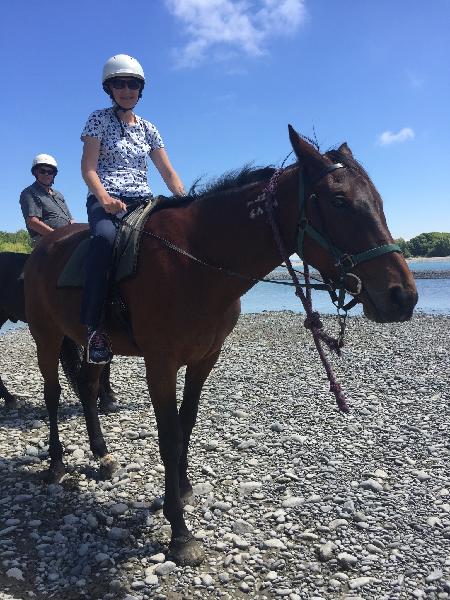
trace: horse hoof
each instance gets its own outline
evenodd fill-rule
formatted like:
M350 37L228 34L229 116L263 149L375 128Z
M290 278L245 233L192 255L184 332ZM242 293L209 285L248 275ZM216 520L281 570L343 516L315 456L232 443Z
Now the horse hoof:
M114 472L118 470L119 465L112 456L108 454L104 456L104 457L100 459L100 475L102 479L112 479Z
M107 415L111 413L118 412L119 408L116 402L110 401L103 401L105 402L100 402L98 407L100 412L103 414Z
M203 562L205 555L202 545L191 536L187 538L185 537L172 540L169 547L169 556L178 566L198 566Z
M65 469L63 464L59 465L51 466L48 470L43 473L43 479L45 483L50 484L56 484L60 483L63 478L65 474Z

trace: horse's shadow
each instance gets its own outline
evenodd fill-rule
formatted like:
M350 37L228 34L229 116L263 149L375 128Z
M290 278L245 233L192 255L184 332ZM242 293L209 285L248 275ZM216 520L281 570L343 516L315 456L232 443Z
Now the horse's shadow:
M33 429L33 422L37 421L41 421L48 424L48 413L42 397L42 405L37 404L28 397L18 394L18 408L14 409L8 409L0 398L0 428L9 429L17 429L21 430L28 429ZM77 418L83 415L83 409L80 401L76 398L67 402L62 401L58 418L61 423ZM118 403L115 408L114 412L104 413L99 406L99 414L102 416L109 416L120 413L125 407ZM125 409L130 410L129 405Z
M126 579L121 576L131 561L138 563L144 558L159 552L167 553L167 542L159 529L165 522L160 520L151 507L151 501L145 507L133 508L129 505L126 514L112 515L98 497L98 492L80 484L84 475L90 480L99 478L91 467L76 468L58 485L48 485L43 482L41 473L30 469L21 458L0 460L0 526L2 530L8 526L5 522L13 515L20 523L17 527L2 537L26 566L24 570L25 580L20 582L5 576L11 565L5 560L0 568L0 584L4 590L22 597L29 591L34 592L34 598L41 600L47 599L50 595L68 600L80 600L81 591L76 582L83 582L82 593L93 600L104 598L109 591L115 599L123 597L128 593ZM117 540L108 533L114 527L126 532L126 537ZM144 567L140 565L135 579L144 579ZM63 557L57 568L53 569L52 564L59 556ZM123 497L109 498L110 502L123 503ZM44 587L47 592L43 595L36 591ZM42 580L42 573L47 574Z

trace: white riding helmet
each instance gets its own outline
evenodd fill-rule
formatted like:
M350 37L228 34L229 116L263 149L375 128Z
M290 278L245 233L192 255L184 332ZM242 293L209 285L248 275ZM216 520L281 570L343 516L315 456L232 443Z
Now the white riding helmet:
M139 62L134 58L128 55L123 54L119 54L108 59L103 68L102 83L105 90L105 82L113 77L122 76L132 76L142 80L144 86L145 82L145 77L143 69Z
M45 165L53 167L57 173L57 162L55 158L50 155L41 153L43 154L41 154L36 155L33 159L32 163L31 172L33 173L34 168L39 165Z

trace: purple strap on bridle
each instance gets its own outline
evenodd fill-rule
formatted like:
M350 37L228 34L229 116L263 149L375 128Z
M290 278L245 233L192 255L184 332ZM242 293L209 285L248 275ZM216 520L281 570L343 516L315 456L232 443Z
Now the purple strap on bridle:
M304 272L306 288L306 294L304 293L286 250L278 225L275 220L273 213L273 205L276 195L278 181L283 169L277 169L272 176L267 186L263 192L268 219L273 231L274 238L278 247L281 256L294 283L296 296L300 298L306 313L306 317L304 322L304 326L311 331L315 345L320 357L330 383L330 390L335 396L338 407L342 412L349 413L349 408L345 397L340 385L337 381L332 368L322 348L321 341L325 343L331 351L335 352L340 356L340 346L338 341L327 334L323 330L323 325L320 319L320 314L312 309L312 304L309 271L308 265L304 262Z

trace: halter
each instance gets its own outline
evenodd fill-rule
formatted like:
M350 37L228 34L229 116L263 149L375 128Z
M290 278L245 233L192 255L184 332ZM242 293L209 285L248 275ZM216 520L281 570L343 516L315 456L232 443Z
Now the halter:
M352 276L358 281L356 296L362 292L362 282L356 275L350 272L354 266L369 259L393 252L402 252L397 244L386 244L352 255L343 252L339 249L324 235L310 225L306 213L305 189L302 169L299 170L299 220L297 236L296 252L303 261L306 291L304 292L292 265L273 212L279 178L284 169L277 169L272 176L267 186L260 195L264 198L268 219L281 256L285 263L296 289L296 294L302 302L306 313L305 327L310 329L316 347L330 383L330 390L335 396L339 409L344 412L349 411L345 396L340 385L336 379L331 365L323 350L321 343L325 343L329 349L340 355L345 328L346 316L348 310L357 303L356 297L345 306L345 277ZM332 338L324 332L319 313L312 310L311 285L309 281L309 266L304 260L304 238L306 233L313 238L333 256L336 266L340 267L341 275L337 288L330 283L329 294L338 311L341 329L338 339ZM340 163L336 163L329 166L313 183L313 187L324 177L337 169L345 167ZM316 195L311 193L310 198ZM340 291L336 294L335 289Z
M354 254L343 252L324 234L320 232L310 224L306 213L307 207L303 171L300 167L299 174L299 218L297 235L296 252L300 258L304 261L304 243L306 234L317 242L333 256L335 266L340 268L340 278L336 287L339 293L330 293L333 303L340 309L349 309L358 302L354 300L344 306L345 292L355 296L359 295L363 288L361 279L351 271L357 265L361 263L388 253L397 252L402 253L400 246L396 244L385 244ZM342 163L334 163L326 168L324 172L314 181L313 187L327 175L337 169L346 168ZM356 291L346 290L345 281L348 276L356 280ZM308 199L315 199L316 195L312 193Z

